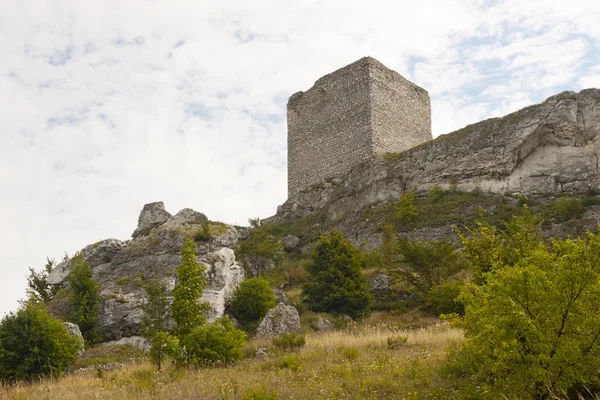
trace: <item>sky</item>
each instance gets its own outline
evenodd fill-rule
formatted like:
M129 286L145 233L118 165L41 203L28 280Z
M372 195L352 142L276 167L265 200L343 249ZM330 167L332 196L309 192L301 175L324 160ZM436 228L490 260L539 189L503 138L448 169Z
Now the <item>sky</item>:
M291 93L309 89L318 78L366 55L372 56L429 91L432 102L432 125L434 137L490 117L501 116L560 92L600 86L600 3L596 0L517 0L495 1L467 0L430 0L419 2L399 0L252 0L99 0L3 0L0 15L0 206L3 225L0 235L0 315L16 308L18 299L24 298L28 266L41 270L48 256L57 260L103 238L129 239L143 204L161 200L172 215L186 206L206 214L210 219L246 226L248 218L272 216L287 196L286 102Z

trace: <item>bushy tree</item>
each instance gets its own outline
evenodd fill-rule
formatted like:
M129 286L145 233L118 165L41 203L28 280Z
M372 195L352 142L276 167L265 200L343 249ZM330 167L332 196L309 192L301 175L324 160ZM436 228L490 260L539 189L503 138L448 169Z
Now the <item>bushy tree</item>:
M26 292L28 297L27 301L36 303L47 304L58 291L60 287L57 285L51 285L47 283L47 276L51 271L55 264L54 260L47 259L47 262L43 271L38 272L29 266L30 273L27 278L27 287Z
M243 264L247 271L256 277L279 264L283 258L284 254L283 243L272 235L257 228L252 230L249 237L245 240L241 242L236 254Z
M461 270L464 266L455 245L447 241L424 241L402 238L398 238L398 251L403 257L401 269L397 272L401 278L413 285L423 297L426 297L432 287L443 284L448 278Z
M11 313L4 317L0 323L0 377L3 381L26 380L32 380L47 376L55 376L63 373L74 361L80 349L80 344L78 340L70 336L63 324L49 315L41 305L29 303L15 313Z
M149 354L151 362L155 365L160 372L162 365L167 357L170 357L175 360L181 353L180 343L178 338L164 331L160 331L153 334L149 339L150 349Z
M459 298L465 304L465 316L461 323L466 337L461 349L453 358L460 368L489 383L516 393L521 397L540 399L563 397L567 391L599 385L597 367L600 363L600 319L597 314L600 309L600 235L588 234L584 238L548 241L544 240L534 219L527 216L517 218L507 225L503 233L482 224L472 237L463 239L465 251L482 273L480 279L468 285ZM514 246L511 255L509 246Z
M396 260L398 250L397 249L396 237L394 229L391 224L384 225L382 240L381 248L380 248L382 259L383 266L389 269L394 267Z
M175 323L174 333L181 339L188 334L195 328L202 325L206 322L206 314L209 308L208 303L200 302L200 298L206 284L206 278L204 274L205 269L203 265L198 264L196 257L196 244L191 238L187 238L182 247L182 264L177 267L177 282L171 294L173 299L171 315Z
M159 332L167 332L170 330L169 321L171 304L166 286L162 283L158 281L152 281L145 287L146 295L146 299L144 304L141 308L144 313L142 320L143 332L145 338L149 339Z
M305 267L309 275L303 285L301 299L311 310L345 314L355 318L367 312L371 298L361 272L358 250L338 231L332 230L330 234L321 236L313 249L310 263Z
M416 197L413 191L409 191L402 195L396 204L396 214L398 218L401 222L408 223L412 222L416 220L418 216L418 212L417 208L415 204Z
M234 292L228 306L229 311L248 332L253 331L257 326L261 319L265 316L268 311L276 305L276 300L268 281L262 278L251 278L243 280Z
M99 308L99 288L98 284L93 277L93 273L91 267L85 260L82 254L78 253L69 261L70 273L68 279L70 292L72 297L72 313L71 318L72 322L78 325L87 344L94 344L98 339L97 328L97 316Z
M223 317L211 324L207 324L193 329L182 341L189 355L189 359L192 364L201 365L232 362L242 358L243 354L243 349L246 344L247 337L245 333L235 328L232 322L227 317Z

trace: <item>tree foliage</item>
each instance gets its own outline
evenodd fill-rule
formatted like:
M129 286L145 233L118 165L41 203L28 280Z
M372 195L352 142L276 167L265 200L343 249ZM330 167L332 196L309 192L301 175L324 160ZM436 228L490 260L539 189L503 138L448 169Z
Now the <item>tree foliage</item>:
M445 283L447 279L465 267L461 261L460 256L454 244L447 241L424 241L401 238L398 239L398 251L403 257L402 268L398 270L398 274L405 280L414 286L424 298L426 297L429 291L435 286Z
M202 365L218 363L228 363L242 358L243 354L242 350L246 344L247 337L245 333L235 328L232 322L227 317L223 317L214 322L214 323L195 328L181 341L188 353L191 363L197 365Z
M600 235L588 233L584 238L545 241L539 231L539 223L526 215L515 219L501 232L483 224L468 238L464 237L465 252L479 272L479 279L468 285L459 298L465 304L465 316L461 324L465 331L466 339L462 348L455 356L460 368L490 383L536 399L545 399L554 396L563 397L567 391L598 385L597 367L600 362L600 319L597 314L600 309Z
M51 271L55 264L54 260L48 259L43 271L38 272L29 266L30 273L27 278L27 285L26 294L29 302L40 304L47 304L58 291L60 287L57 285L51 285L47 283L47 276Z
M99 308L99 288L98 284L93 277L93 273L91 267L85 260L82 254L78 253L69 262L70 272L68 279L70 292L72 297L72 313L71 318L72 322L78 325L87 344L94 344L98 339L97 328L97 316Z
M270 309L276 305L276 300L268 281L262 278L250 278L244 280L234 292L228 306L231 313L244 328L248 332L254 330L260 321Z
M166 286L158 281L152 281L145 287L146 295L146 300L143 306L141 307L144 314L143 319L142 317L143 334L145 338L150 339L159 332L167 332L170 330L169 321L171 304Z
M172 292L173 301L172 306L171 315L175 323L174 333L181 339L192 331L196 327L203 325L206 321L206 314L209 308L209 304L200 302L200 298L206 284L206 278L204 274L205 269L203 265L198 264L196 257L196 244L191 238L187 238L182 247L182 264L177 267L177 282Z
M402 195L396 204L396 214L398 218L401 222L408 223L412 222L416 220L418 216L418 211L415 204L416 198L415 192L409 191Z
M180 343L178 338L169 334L168 332L162 331L158 331L151 336L149 340L150 348L149 352L150 360L157 368L160 371L163 364L167 357L175 359L180 355L181 351Z
M305 267L309 275L303 285L301 298L310 310L346 314L352 317L357 317L367 312L371 298L361 272L358 250L338 231L333 230L327 235L322 235L314 247L310 263Z
M272 235L259 229L253 229L249 237L245 240L241 242L236 254L245 266L247 271L256 277L279 264L283 258L284 254L283 243Z
M396 241L396 237L393 226L390 223L384 226L382 240L382 242L380 250L382 259L383 266L389 269L393 268L395 264L398 251Z
M46 312L42 305L29 303L15 313L11 313L4 317L0 323L0 377L3 381L26 380L32 380L47 376L55 376L63 373L74 361L80 348L80 342L75 338L71 337L61 322L55 319Z

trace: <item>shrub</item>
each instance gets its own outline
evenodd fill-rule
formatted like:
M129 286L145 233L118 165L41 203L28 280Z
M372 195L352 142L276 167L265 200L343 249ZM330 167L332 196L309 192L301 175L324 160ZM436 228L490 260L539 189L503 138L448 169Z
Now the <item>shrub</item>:
M416 197L414 192L409 191L402 195L396 204L396 214L398 218L401 222L407 223L414 222L418 216L418 212L415 203Z
M276 305L276 300L270 287L269 282L262 278L250 278L241 282L239 286L232 295L228 308L233 316L235 317L245 330L249 332L255 330L258 324L268 311Z
M439 184L436 184L430 188L428 192L428 200L431 202L436 203L440 201L443 197L444 196L444 192L442 188L441 188Z
M383 227L382 243L380 248L381 256L381 261L384 267L389 268L393 268L396 261L397 253L396 235L393 226L388 224Z
M454 283L450 283L446 282L436 286L432 287L427 296L427 302L428 306L435 315L448 314L453 314L464 315L464 305L457 301L464 284L456 282Z
M181 351L178 338L171 335L166 332L157 332L150 338L150 349L149 354L151 362L156 365L160 372L163 363L167 357L169 357L175 360Z
M90 266L85 260L81 253L74 255L69 264L70 272L68 280L70 289L72 296L72 314L71 318L72 322L78 325L87 345L92 344L99 340L96 329L97 325L97 316L99 308L99 288L98 284L93 277L93 272Z
M164 284L157 281L151 281L145 286L146 298L145 302L141 308L144 314L142 318L142 334L146 339L150 339L156 334L160 332L166 332L170 330L170 324L169 317L171 304L168 295L167 287Z
M431 288L445 282L447 278L455 274L464 268L455 245L447 241L430 241L426 242L422 241L399 238L398 243L399 252L403 255L403 268L398 271L402 278L411 284L425 297Z
M295 351L301 349L305 344L305 338L304 334L294 333L285 333L272 339L272 343L274 347L282 351Z
M248 273L255 277L257 277L268 270L279 265L285 254L282 242L270 234L255 227L251 232L249 238L241 242L239 247L236 252L236 256L241 260Z
M242 358L247 337L245 333L235 328L232 322L227 317L223 317L212 323L194 329L181 341L187 351L190 363L201 365L225 363L231 362Z
M572 219L579 218L583 213L583 205L581 201L576 199L568 198L561 198L548 205L547 216L552 217L560 221L566 221Z
M285 354L279 358L274 360L274 365L281 369L289 369L295 372L300 371L302 367L300 357L296 354Z
M55 265L54 260L47 259L47 262L43 271L36 272L33 268L29 267L30 274L27 278L27 288L26 292L28 297L28 301L36 303L47 304L58 292L60 288L60 285L51 285L47 283L47 277Z
M321 236L313 250L310 263L305 267L309 275L303 285L301 299L313 311L320 311L346 314L354 318L358 317L367 312L371 299L369 292L362 275L358 250L339 232L333 229L330 234Z
M80 349L80 342L75 338L70 336L65 326L48 314L42 306L28 303L24 308L19 309L16 313L11 313L4 317L0 323L0 378L6 381L38 379L42 377L62 374L75 360Z
M464 244L467 251L496 260L480 282L469 284L458 299L465 304L465 318L460 323L464 330L466 338L456 360L464 364L458 366L481 380L506 388L520 396L527 394L532 398L543 399L578 388L598 385L597 366L600 362L600 320L596 310L600 309L600 235L588 233L584 239L553 240L550 244L539 235L520 235L512 238L514 246L512 257L505 256L505 244L497 237L501 234L485 230ZM534 232L537 228L534 222L515 219L506 229L513 232ZM536 243L530 243L535 236Z

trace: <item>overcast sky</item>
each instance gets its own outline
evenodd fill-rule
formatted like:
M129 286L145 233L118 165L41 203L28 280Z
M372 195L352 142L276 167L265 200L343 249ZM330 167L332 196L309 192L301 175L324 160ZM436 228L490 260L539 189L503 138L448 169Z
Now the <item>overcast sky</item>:
M110 237L126 240L136 227L139 212L145 203L162 200L171 214L186 206L205 213L210 219L245 225L249 217L269 217L286 198L286 135L285 104L292 93L310 88L319 77L369 54L430 92L435 136L489 117L503 115L562 91L600 86L600 2L596 0L421 1L383 0L222 1L62 0L3 0L0 15L0 208L2 215L0 263L0 314L16 307L16 301L24 296L27 267L42 268L47 257L59 259L99 240Z

